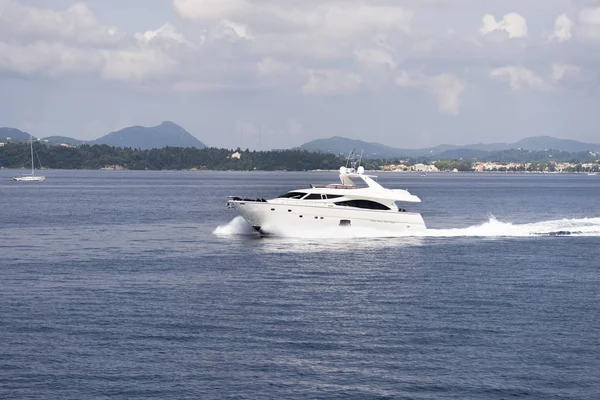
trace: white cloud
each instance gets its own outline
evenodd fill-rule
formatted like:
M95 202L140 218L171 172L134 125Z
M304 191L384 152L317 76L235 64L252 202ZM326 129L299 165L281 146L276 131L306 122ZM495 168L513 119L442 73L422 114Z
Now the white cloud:
M466 87L465 83L454 74L446 73L433 76L427 76L421 73L415 73L411 74L406 71L401 71L395 81L396 85L400 87L413 87L425 89L434 96L438 103L440 112L452 115L458 115L460 108L460 97Z
M250 32L246 25L229 20L225 19L221 21L219 26L214 33L214 37L218 39L227 39L235 42L240 39L252 41L254 40L254 36Z
M579 11L579 21L578 32L584 39L595 40L600 40L600 7L595 8L585 8Z
M279 76L287 74L293 71L293 67L290 65L273 58L267 57L259 62L257 65L257 69L260 75L265 76Z
M65 10L59 11L22 5L10 0L0 1L0 69L28 76L48 76L53 77L67 73L94 73L106 80L116 80L136 83L145 82L165 75L173 70L178 62L164 50L176 45L187 43L185 37L169 24L165 24L156 30L150 30L127 37L115 28L99 23L95 16L85 4L78 3Z
M176 10L183 18L199 21L208 20L217 20L225 18L227 16L246 9L251 6L247 1L243 0L174 0L173 3Z
M9 0L0 3L0 40L23 39L35 39L42 38L46 41L61 40L73 43L99 46L116 45L121 39L121 35L116 27L100 24L87 6L82 3L77 3L63 11L57 11L21 5L17 2Z
M491 78L507 79L512 90L514 91L518 91L528 86L540 90L551 90L552 86L547 83L540 75L533 71L523 67L515 66L507 66L492 70L490 73Z
M399 6L371 3L361 0L322 0L318 2L304 1L268 2L264 1L228 0L174 0L174 7L183 18L199 22L230 20L246 20L250 25L255 24L255 30L263 32L298 32L304 30L325 30L335 33L342 37L348 37L362 32L374 30L395 30L409 32L412 18L412 13Z
M56 76L67 72L86 71L92 71L98 68L102 61L102 57L76 48L59 43L37 42L25 45L10 43L5 43L0 41L0 70L4 70L11 71L26 75L42 74L52 76Z
M364 47L364 43L373 40L377 34L384 32L410 35L413 13L399 6L361 0L323 0L319 2L309 1L265 1L227 0L222 2L218 0L173 0L174 7L181 16L202 26L226 25L235 32L236 36L254 40L253 51L266 55L291 54L309 56L319 59L337 59L352 56L355 50Z
M555 82L561 81L568 73L580 74L580 69L578 66L565 64L553 64L552 66L551 79Z
M152 49L148 49L141 51L137 49L128 50L103 51L104 61L101 71L101 76L108 80L116 80L128 82L144 82L166 74L172 71L178 63L174 60L160 51Z
M483 17L483 24L479 31L484 36L496 31L503 31L507 33L509 38L522 38L528 36L528 31L526 19L521 15L517 13L509 13L504 16L502 20L496 21L494 15L488 14Z
M134 35L138 42L147 44L158 41L162 41L166 43L183 44L187 44L188 42L183 34L177 31L173 25L166 23L156 30L149 30L142 33L140 32Z
M523 67L517 66L507 66L495 69L490 72L490 77L497 79L506 79L514 92L519 91L528 87L539 90L546 91L556 90L567 77L574 77L579 75L581 71L580 67L569 64L560 64L554 63L547 73L539 73Z
M427 86L428 86L430 92L435 96L438 101L439 107L441 112L453 115L457 115L459 113L460 101L460 96L465 88L465 84L459 78L452 74L445 73L443 74L428 78Z
M332 69L323 69L319 70L313 69L308 69L308 80L302 87L302 93L307 94L346 94L358 92L361 87L362 79L358 74Z
M382 49L376 48L364 48L355 50L354 55L355 59L360 63L370 67L375 67L384 66L390 69L395 69L397 65L393 55L388 51Z
M565 14L563 13L556 18L554 32L552 38L561 42L569 41L572 37L572 31L574 26L574 22Z

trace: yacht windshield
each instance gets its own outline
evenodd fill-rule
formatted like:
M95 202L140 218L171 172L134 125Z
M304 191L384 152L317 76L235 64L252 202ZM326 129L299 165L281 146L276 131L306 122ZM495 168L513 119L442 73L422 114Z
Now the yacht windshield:
M295 192L289 192L279 196L279 198L286 198L299 199L303 197L307 193Z
M321 194L317 194L313 193L314 194L310 194L303 199L305 200L322 200L322 196Z

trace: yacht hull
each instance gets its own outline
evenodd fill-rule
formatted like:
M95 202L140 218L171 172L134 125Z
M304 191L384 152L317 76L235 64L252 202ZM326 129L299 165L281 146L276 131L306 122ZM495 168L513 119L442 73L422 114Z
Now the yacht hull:
M18 176L13 178L13 180L17 181L28 182L41 182L45 181L45 177L43 176Z
M407 234L426 231L426 227L422 217L419 213L356 209L348 207L337 206L332 204L320 205L281 204L270 202L239 201L231 200L227 204L228 208L233 208L258 232L265 235L280 235L284 236L304 231L319 234L327 230L343 229L362 230L373 230L390 235Z

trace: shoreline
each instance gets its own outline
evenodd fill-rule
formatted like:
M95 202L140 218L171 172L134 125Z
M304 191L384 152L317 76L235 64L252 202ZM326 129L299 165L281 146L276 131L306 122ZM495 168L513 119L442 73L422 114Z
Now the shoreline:
M131 169L120 167L122 168L74 169L48 168L38 169L35 171L101 171L124 172L325 172L338 173L339 169L324 170L326 169L302 170L261 170L257 169L251 170L226 170L198 168L184 169ZM374 170L365 170L365 173L376 174L418 174L424 176L442 174L493 174L497 175L518 174L573 175L600 175L600 172L590 171L573 172L563 171L469 171L426 171L428 172L414 171ZM0 167L0 171L29 171L25 168L8 168Z

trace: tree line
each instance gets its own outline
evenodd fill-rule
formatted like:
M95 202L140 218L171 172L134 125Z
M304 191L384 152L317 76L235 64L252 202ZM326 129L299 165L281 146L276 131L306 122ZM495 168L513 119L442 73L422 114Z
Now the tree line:
M345 155L311 152L304 150L259 151L206 148L200 149L194 148L168 147L146 150L115 147L104 145L83 145L75 147L50 146L34 142L37 168L39 158L43 167L54 169L100 169L105 167L116 166L132 170L176 170L197 169L220 170L292 170L296 171L320 169L337 169L346 163ZM521 150L506 150L489 153L486 157L455 160L437 160L432 157L420 157L401 160L397 159L363 160L362 164L366 169L377 170L383 165L396 164L414 165L418 163L427 164L433 162L441 170L471 171L473 162L486 161L504 163L535 163L536 171L541 164L546 166L545 170L553 168L551 162L564 162L579 164L597 161L600 156L589 152L570 153L550 150L536 152ZM31 161L29 143L9 143L0 148L0 168L29 168ZM239 152L240 158L231 157L235 152Z
M195 148L169 147L148 150L114 147L106 145L83 145L75 147L49 146L34 142L36 169L38 166L38 157L44 168L57 169L99 169L112 166L119 166L125 169L136 170L177 170L198 169L221 170L289 170L336 169L346 162L336 155L316 153L300 150L264 151L237 150L240 155L239 159L232 156L236 150L212 148L199 149ZM0 148L0 168L29 168L31 161L29 143L9 143Z

